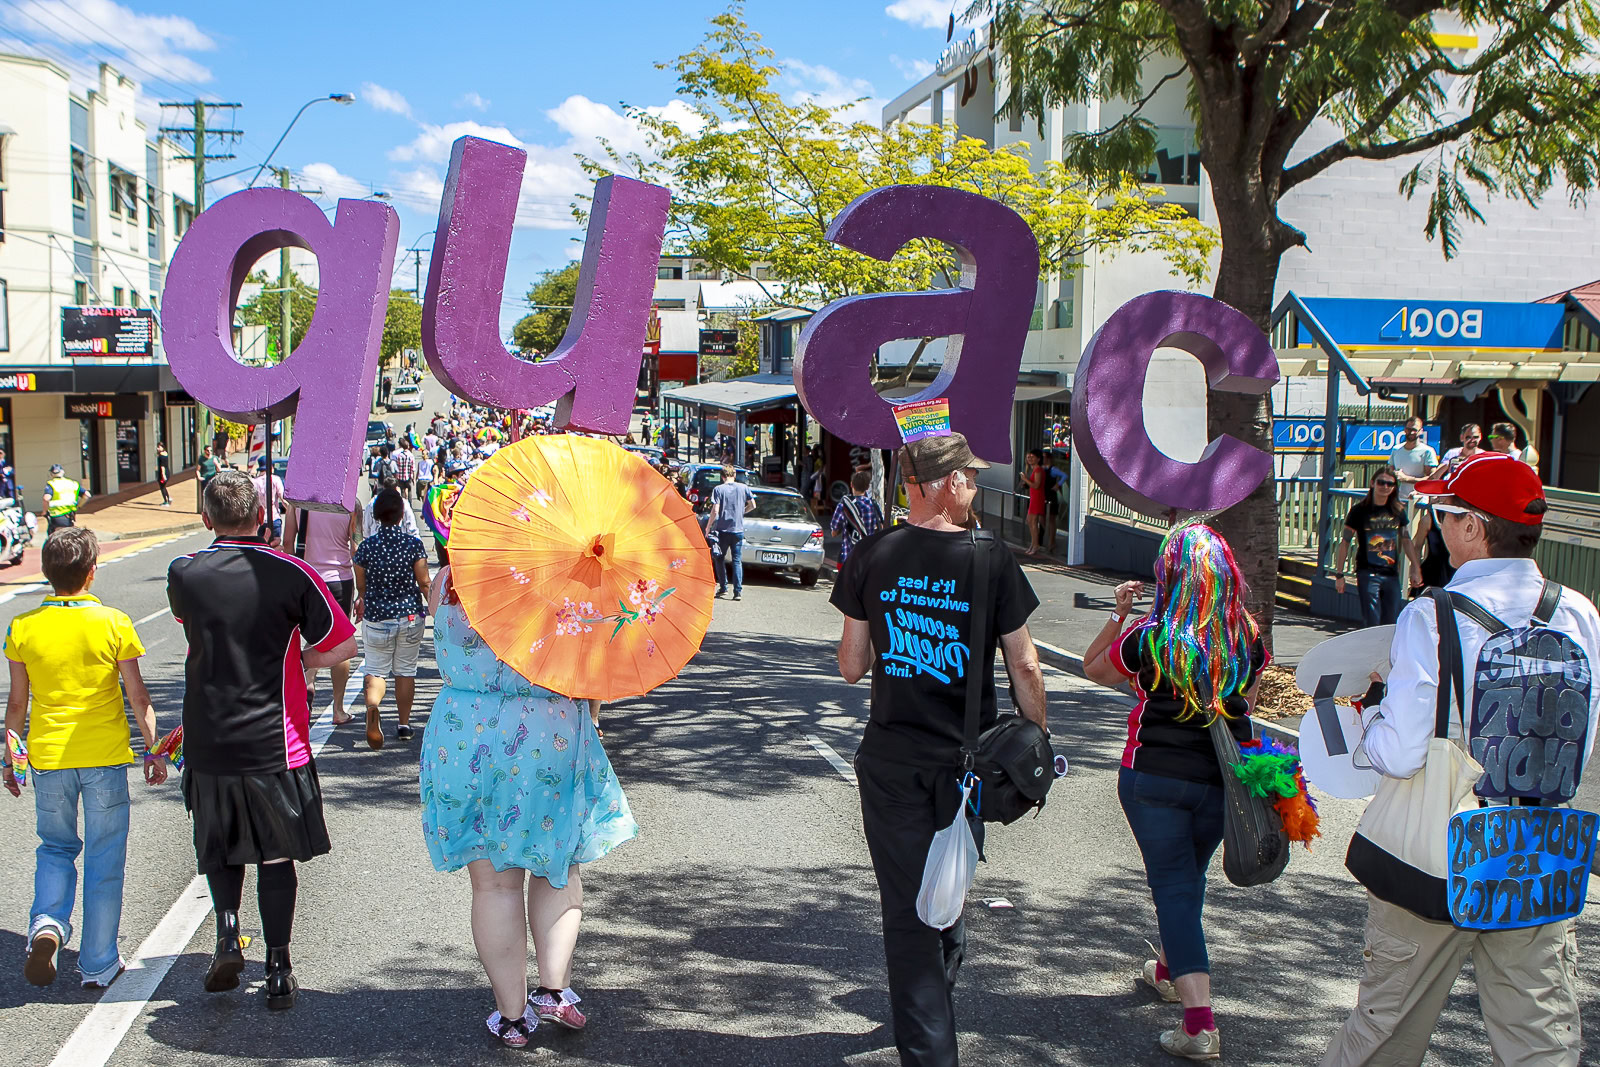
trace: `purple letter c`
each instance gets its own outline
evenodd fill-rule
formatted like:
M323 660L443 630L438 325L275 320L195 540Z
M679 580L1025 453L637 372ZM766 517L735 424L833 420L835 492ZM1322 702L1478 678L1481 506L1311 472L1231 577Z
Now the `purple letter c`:
M1189 352L1203 364L1211 390L1260 395L1269 391L1279 378L1276 356L1269 340L1247 316L1220 301L1195 293L1156 291L1128 301L1108 319L1085 348L1077 368L1071 402L1073 438L1080 458L1094 481L1120 503L1148 515L1164 517L1172 513L1206 513L1224 510L1242 501L1272 472L1272 455L1228 435L1210 441L1198 463L1170 459L1154 445L1146 428L1142 397L1149 364L1156 348L1169 347Z

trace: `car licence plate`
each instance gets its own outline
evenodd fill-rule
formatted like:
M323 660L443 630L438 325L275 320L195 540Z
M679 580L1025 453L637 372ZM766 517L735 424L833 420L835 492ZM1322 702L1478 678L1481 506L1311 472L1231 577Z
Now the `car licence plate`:
M774 552L764 551L760 553L760 560L762 563L777 564L787 564L790 559L789 554L782 552Z

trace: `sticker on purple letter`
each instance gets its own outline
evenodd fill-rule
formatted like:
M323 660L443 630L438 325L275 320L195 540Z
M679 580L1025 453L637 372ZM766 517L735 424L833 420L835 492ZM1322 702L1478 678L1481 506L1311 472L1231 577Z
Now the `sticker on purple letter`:
M334 512L355 507L359 473L399 231L399 218L391 207L370 201L340 200L334 223L306 196L282 189L247 189L221 199L196 218L172 258L164 292L163 339L168 362L185 390L223 417L238 422L265 422L298 414L284 491L290 505ZM240 291L252 265L265 254L286 246L308 249L318 258L317 308L302 340L278 365L247 367L233 356L231 324Z
M423 310L422 345L433 374L456 394L497 409L529 408L556 402L556 426L609 434L627 433L633 407L670 199L667 189L624 177L605 176L596 183L573 313L562 341L541 363L533 363L513 357L500 340L500 318L509 250L526 158L524 150L477 138L463 137L455 141L441 205Z
M893 185L870 191L849 204L828 228L830 241L886 261L908 242L926 236L954 246L960 261L960 287L926 292L870 294L836 300L812 318L802 333L794 360L796 391L809 413L836 436L854 445L886 449L900 447L901 436L892 405L874 390L869 363L880 345L899 339L947 336L944 366L932 384L907 401L948 397L953 430L963 433L977 456L1004 464L1011 461L1010 415L1017 375L1033 309L1039 270L1038 246L1028 225L1015 211L997 201L957 189L919 185Z
M1160 517L1221 511L1241 502L1272 472L1272 455L1227 434L1210 441L1198 462L1184 462L1165 455L1153 444L1144 422L1143 391L1149 364L1156 349L1166 347L1184 350L1202 362L1211 389L1255 395L1265 394L1279 378L1276 355L1268 339L1248 317L1220 301L1195 293L1156 291L1128 301L1107 320L1085 348L1077 368L1071 402L1073 439L1078 455L1094 481L1119 502L1142 513Z

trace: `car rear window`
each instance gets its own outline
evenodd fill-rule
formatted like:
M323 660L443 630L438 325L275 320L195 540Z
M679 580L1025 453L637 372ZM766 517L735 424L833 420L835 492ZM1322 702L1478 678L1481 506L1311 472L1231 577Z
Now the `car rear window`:
M758 493L754 495L755 507L749 518L777 521L797 521L811 523L815 521L814 516L801 498L787 494L765 493Z

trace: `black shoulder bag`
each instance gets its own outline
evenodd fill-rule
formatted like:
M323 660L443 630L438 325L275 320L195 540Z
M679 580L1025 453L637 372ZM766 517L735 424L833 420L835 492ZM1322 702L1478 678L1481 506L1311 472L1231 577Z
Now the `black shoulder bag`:
M1224 832L1223 863L1225 875L1231 883L1241 886L1266 884L1276 879L1288 865L1291 844L1278 812L1269 799L1252 794L1233 769L1243 760L1237 741L1226 720L1219 712L1207 727L1222 771L1224 799Z
M1011 824L1031 810L1041 810L1054 777L1054 755L1047 733L1036 724L1018 714L1002 714L996 724L979 735L981 702L987 664L986 643L992 599L989 592L989 568L994 532L979 529L971 532L974 560L974 580L970 599L972 614L971 639L972 654L968 664L962 770L972 773L980 782L976 807L981 821Z

